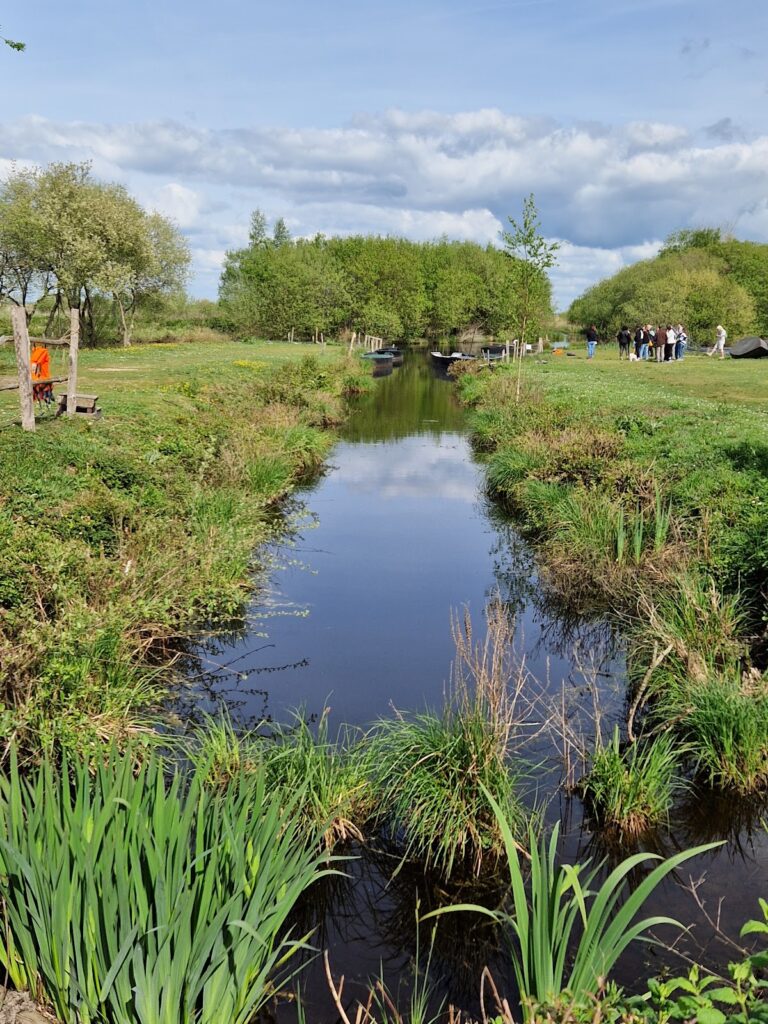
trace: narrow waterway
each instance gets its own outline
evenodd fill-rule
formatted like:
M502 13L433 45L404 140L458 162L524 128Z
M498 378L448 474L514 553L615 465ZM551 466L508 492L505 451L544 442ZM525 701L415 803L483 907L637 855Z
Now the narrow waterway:
M495 591L515 614L518 650L533 675L560 690L561 682L574 676L574 650L588 651L591 668L601 674L622 669L611 630L603 623L572 622L556 613L543 594L532 555L512 526L483 494L483 470L473 456L465 430L464 415L448 382L434 374L422 353L415 352L361 402L348 421L325 474L295 501L288 515L289 533L270 553L272 565L266 590L260 589L243 629L212 646L206 666L214 672L213 689L246 719L270 715L279 720L301 705L312 715L330 705L336 721L365 726L380 715L441 704L453 654L449 615L468 606L479 636L484 630L483 609Z
M269 552L264 579L241 627L207 645L202 656L207 681L197 703L210 711L224 702L236 721L287 720L297 707L316 717L330 706L332 723L368 726L380 716L442 705L454 652L450 614L468 607L477 637L484 635L484 607L497 593L514 617L516 647L546 708L583 708L587 718L596 696L608 721L621 710L624 691L623 642L607 620L586 621L567 616L546 596L532 552L511 523L484 495L482 467L471 452L463 413L448 382L434 373L424 353L414 352L355 407L325 473L291 503L282 540ZM386 850L356 849L345 867L348 877L326 885L307 908L306 927L318 927L312 943L329 950L334 972L347 978L347 997L362 994L369 977L382 974L395 991L408 974L417 949L416 914L468 894L447 893L415 867L402 867ZM646 840L646 847L666 853L722 837L727 845L693 863L655 895L647 910L671 915L697 928L680 945L687 954L716 966L736 955L718 942L681 883L706 873L700 892L713 916L723 895L723 927L734 937L745 919L757 913L757 896L768 895L768 853L761 809L692 792L676 807L670 829ZM449 915L439 924L431 966L439 997L476 1011L479 973L487 963L508 993L513 991L508 957L498 953L498 938L487 925L466 915ZM563 797L559 787L561 766L556 745L547 733L526 754L531 769L526 800L563 825L562 854L571 861L612 856L586 828L580 801ZM635 989L665 965L684 966L674 954L641 947L624 959L619 980ZM318 959L301 977L311 1022L337 1020ZM429 950L429 931L422 926L421 956ZM290 1005L279 1010L287 1021L296 1017ZM484 894L490 906L501 893Z

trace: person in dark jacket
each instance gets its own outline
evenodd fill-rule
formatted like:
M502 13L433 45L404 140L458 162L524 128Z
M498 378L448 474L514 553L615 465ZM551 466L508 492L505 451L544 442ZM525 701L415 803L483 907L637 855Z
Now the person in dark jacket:
M629 358L629 351L632 338L628 328L625 324L617 334L617 339L619 346L619 359Z
M641 359L641 349L644 342L647 344L647 340L645 337L645 330L639 325L637 325L634 334L634 343L635 355L637 359Z
M592 323L587 329L585 333L586 334L587 348L587 359L593 359L598 340L598 336L596 326Z

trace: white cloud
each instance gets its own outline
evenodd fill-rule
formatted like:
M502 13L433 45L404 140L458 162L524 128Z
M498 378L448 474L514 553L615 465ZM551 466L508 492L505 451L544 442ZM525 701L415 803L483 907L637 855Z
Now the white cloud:
M175 218L201 254L196 263L210 283L222 252L245 241L249 211L258 204L271 216L285 215L295 234L370 231L426 238L440 235L494 242L508 213L517 214L524 194L534 191L546 234L569 239L554 277L560 305L586 285L658 246L658 240L680 226L732 224L749 237L768 240L768 209L765 198L768 138L715 138L706 131L698 138L673 123L633 121L619 126L589 123L564 126L549 120L514 116L492 108L451 114L390 110L378 115L361 115L342 129L292 128L204 129L171 121L136 124L60 123L37 117L8 122L0 129L0 172L14 159L43 162L56 159L91 159L98 175L123 180L146 203Z

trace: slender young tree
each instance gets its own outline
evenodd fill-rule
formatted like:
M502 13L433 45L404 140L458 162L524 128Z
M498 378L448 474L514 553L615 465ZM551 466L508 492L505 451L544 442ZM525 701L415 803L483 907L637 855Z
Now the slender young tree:
M549 283L547 272L555 264L560 243L547 241L540 231L540 223L533 192L524 199L521 221L508 217L511 230L502 232L501 236L506 253L514 262L518 287L516 329L518 341L518 370L516 400L520 399L522 359L528 334L540 326L539 321L542 313L549 304Z
M274 223L272 243L276 248L291 243L291 235L287 225L284 219L281 217Z

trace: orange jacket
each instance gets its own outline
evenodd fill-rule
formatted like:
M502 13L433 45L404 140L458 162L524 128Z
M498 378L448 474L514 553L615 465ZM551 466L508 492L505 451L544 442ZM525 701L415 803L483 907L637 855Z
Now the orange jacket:
M32 376L33 380L46 380L50 378L50 356L48 350L44 347L40 345L36 345L31 352Z

